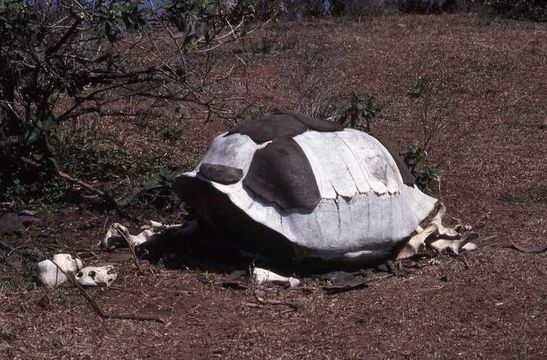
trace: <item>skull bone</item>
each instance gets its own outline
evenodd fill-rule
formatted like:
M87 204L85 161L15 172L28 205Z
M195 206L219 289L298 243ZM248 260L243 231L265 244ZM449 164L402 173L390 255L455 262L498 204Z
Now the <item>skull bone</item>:
M113 268L112 264L107 266L97 267L92 266L86 267L80 270L75 276L76 280L83 286L105 286L107 287L111 285L117 277L117 274L113 273L109 273Z

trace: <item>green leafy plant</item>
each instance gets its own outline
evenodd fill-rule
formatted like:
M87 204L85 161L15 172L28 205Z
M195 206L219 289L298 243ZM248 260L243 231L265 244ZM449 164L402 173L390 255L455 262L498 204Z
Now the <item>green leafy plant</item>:
M244 109L239 116L239 117L243 122L259 118L265 115L269 112L270 112L266 107L259 105L257 106L250 106Z
M255 9L253 5L257 1L249 0L230 1L208 0L172 0L167 2L165 9L166 18L177 27L180 32L184 33L184 44L197 41L208 43L223 31L227 26L237 30L248 20L254 18L255 14Z
M172 127L174 128L168 128L162 131L161 134L162 139L169 142L174 143L175 143L181 139L182 139L184 131L182 128L176 128Z
M415 177L417 186L424 191L429 191L433 183L439 179L440 171L435 167L430 164L428 152L424 150L420 144L416 142L412 142L407 145L406 151L404 154L404 160L411 172Z
M0 170L0 201L15 177L32 182L32 174L43 170L49 175L84 182L69 176L61 176L67 164L60 161L59 137L65 122L91 114L114 117L136 116L129 110L120 110L118 105L127 99L142 98L190 103L205 107L211 113L220 113L223 100L207 90L223 80L212 75L213 63L206 64L188 61L188 56L197 51L214 49L242 36L253 17L253 8L248 1L224 2L214 0L188 1L121 0L99 1L67 0L52 1L0 0ZM94 191L105 199L111 205L116 205L112 197L102 191ZM197 24L207 24L200 35L196 35ZM174 32L173 25L182 25L180 34ZM206 67L207 71L196 71L195 67ZM94 190L89 183L84 189Z
M366 132L370 132L371 130L372 124L377 115L381 110L381 106L374 96L367 94L358 95L354 94L351 98L349 106L344 110L341 113L338 118L339 123L345 126L352 127L352 128L363 127Z
M180 173L180 170L174 170L164 167L160 167L157 172L149 176L143 183L143 192L141 198L144 203L153 205L166 210L172 210L177 208L181 203L177 196L174 194L173 189L176 175Z

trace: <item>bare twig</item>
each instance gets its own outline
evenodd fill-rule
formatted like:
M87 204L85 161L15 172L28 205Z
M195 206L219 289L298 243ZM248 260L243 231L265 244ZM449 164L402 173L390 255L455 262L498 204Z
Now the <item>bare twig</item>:
M298 305L292 303L279 301L271 300L266 300L257 292L255 292L254 295L255 298L260 305L281 305L290 307L294 311L298 310Z
M74 279L73 275L62 270L59 265L53 262L61 273L63 273L67 278L78 290L81 296L83 296L88 303L95 311L100 317L107 319L137 320L140 321L154 321L165 325L166 321L159 317L155 316L151 316L132 314L111 314L104 311L97 303L87 292L83 286Z
M511 241L511 247L519 251L526 253L539 253L543 252L547 250L547 244L543 244L538 246L527 246L519 244L515 242Z
M67 181L78 185L88 190L102 198L109 205L116 209L120 214L120 215L127 216L120 206L112 196L106 192L100 190L85 182L66 173L61 171L55 166L54 167L55 169L46 168L61 178ZM21 160L26 164L38 168L45 168L42 164L25 157L21 157Z
M11 252L15 249L8 244L3 241L0 241L0 249L3 250Z
M471 268L468 262L467 261L466 256L463 254L461 254L459 258L460 258L463 263L465 267L465 269L469 269Z
M122 237L126 242L127 243L132 255L133 260L138 270L141 275L144 275L144 272L140 266L134 248L134 246L129 237L129 235L126 230L117 224L116 223L115 228Z

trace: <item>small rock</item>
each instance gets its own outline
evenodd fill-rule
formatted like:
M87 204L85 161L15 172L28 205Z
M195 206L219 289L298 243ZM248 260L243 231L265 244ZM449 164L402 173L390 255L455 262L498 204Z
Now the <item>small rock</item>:
M33 222L40 221L37 217L22 212L18 214L16 213L6 213L0 216L0 234L16 233L20 233L24 231L26 226Z

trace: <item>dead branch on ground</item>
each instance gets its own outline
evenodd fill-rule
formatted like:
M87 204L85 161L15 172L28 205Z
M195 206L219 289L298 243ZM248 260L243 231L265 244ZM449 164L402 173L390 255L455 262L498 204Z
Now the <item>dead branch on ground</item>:
M126 229L122 228L119 224L115 224L114 226L115 228L121 236L126 242L131 252L134 263L138 270L141 275L144 275L144 272L140 266L139 262L138 261L134 247L134 245L131 241L129 237L129 235Z
M35 161L25 157L19 158L26 164L36 168L48 170L57 176L68 182L78 185L93 193L97 195L104 200L107 205L115 209L121 216L125 217L129 217L114 198L108 193L104 191L100 190L96 188L84 181L80 179L74 177L60 170L53 159L51 159L54 165L53 168L46 167L39 163Z
M260 305L279 305L286 306L290 307L293 311L297 311L299 307L297 304L292 304L294 303L280 301L270 300L265 300L259 292L255 292L254 295L255 298Z
M53 262L60 272L64 274L67 278L78 290L80 294L88 303L95 311L100 317L107 319L133 320L144 321L153 321L158 322L162 324L166 324L166 321L160 317L154 316L150 316L134 314L112 314L104 311L97 303L87 292L83 286L75 280L73 275L62 270L59 265Z

